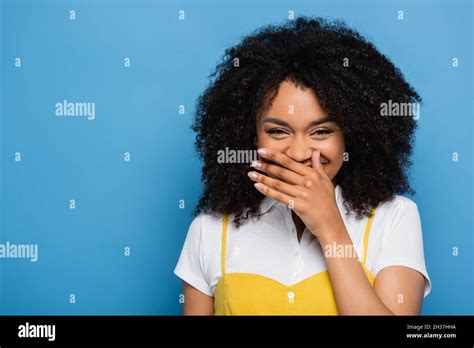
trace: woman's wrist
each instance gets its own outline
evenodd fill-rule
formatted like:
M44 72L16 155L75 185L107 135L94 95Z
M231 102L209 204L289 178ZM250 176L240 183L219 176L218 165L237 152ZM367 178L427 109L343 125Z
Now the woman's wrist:
M322 247L323 246L329 244L338 240L343 234L345 232L347 233L345 225L338 209L337 212L333 213L331 218L327 219L326 223L321 226L319 233L317 233L318 239Z

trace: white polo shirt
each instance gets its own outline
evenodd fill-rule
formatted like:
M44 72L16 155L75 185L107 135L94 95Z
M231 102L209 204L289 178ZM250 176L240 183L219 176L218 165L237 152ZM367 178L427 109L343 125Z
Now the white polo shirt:
M318 240L309 230L305 229L299 243L290 210L286 205L265 196L260 207L261 218L249 218L237 229L232 225L233 215L229 217L227 241L226 273L239 272L258 274L273 279L290 286L327 269L323 251ZM399 265L415 269L425 277L424 298L431 290L431 282L425 266L421 223L417 206L412 200L397 194L393 200L381 203L377 208L373 221L368 241L366 267L374 276L385 267ZM221 274L222 216L202 213L193 220L189 228L180 257L174 271L176 275L202 292L213 297L215 288ZM356 219L355 213L345 214L340 186L336 186L336 201L347 230L354 245L357 256L361 259L361 247L367 218Z

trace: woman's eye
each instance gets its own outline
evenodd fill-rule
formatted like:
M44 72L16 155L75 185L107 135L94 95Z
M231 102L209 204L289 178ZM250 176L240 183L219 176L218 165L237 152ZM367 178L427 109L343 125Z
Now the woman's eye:
M272 129L268 130L268 133L272 135L283 135L288 134L285 130L281 129Z
M283 129L275 128L276 129L271 129L267 130L267 133L271 135L280 136L289 135L289 132ZM320 137L324 137L332 133L333 133L333 131L328 129L319 129L321 130L317 130L310 134L313 136Z
M326 129L320 129L322 130L317 130L311 134L313 135L320 136L320 137L323 136L333 133L333 131L331 130Z

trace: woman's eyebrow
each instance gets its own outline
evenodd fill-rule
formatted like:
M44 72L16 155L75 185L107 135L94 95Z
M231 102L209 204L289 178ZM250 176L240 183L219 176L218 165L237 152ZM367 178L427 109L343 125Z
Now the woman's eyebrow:
M286 127L291 128L291 127L287 122L275 117L267 117L263 119L262 123L273 123ZM327 115L317 120L313 120L307 127L307 129L325 123L329 122L333 122L333 118L329 115Z

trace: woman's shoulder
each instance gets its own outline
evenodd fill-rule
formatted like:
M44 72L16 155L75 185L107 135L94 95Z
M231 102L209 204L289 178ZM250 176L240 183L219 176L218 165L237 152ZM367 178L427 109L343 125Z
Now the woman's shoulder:
M193 218L192 223L191 221L191 226L193 226L201 228L207 228L219 225L222 225L224 216L225 215L212 212L201 212Z
M412 208L417 207L417 205L415 201L410 198L403 195L395 194L392 199L384 202L381 203L383 203L394 209L407 208L405 207Z
M390 230L397 225L398 222L402 219L419 220L419 214L418 207L414 200L403 195L395 194L388 200L380 202L376 207L375 215L373 219L373 225L383 227L384 231ZM345 221L349 224L357 226L361 224L366 224L368 219L366 216L362 218L355 213L355 211L342 210L346 212L344 216ZM341 204L341 209L345 209Z
M384 220L394 223L402 218L406 218L419 219L419 213L418 206L415 201L408 197L401 195L395 194L392 199L379 203L377 208L379 216L383 216Z
M375 221L380 220L387 222L387 218L391 215L392 216L399 216L409 212L418 214L418 207L414 200L410 198L403 195L398 194L394 194L391 199L380 202L376 207L376 212ZM336 201L341 210L345 212L345 217L347 217L349 221L360 222L368 219L361 220L353 210L347 210L343 204L345 202L342 194L342 190L339 185L335 187L336 195Z
M223 223L223 215L221 214L205 212L201 212L193 218L188 230L188 235L193 236L196 238L207 240L210 239L215 239L221 236L221 234Z

